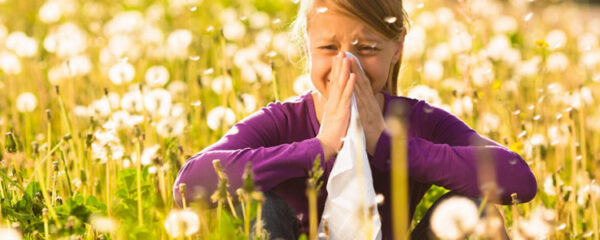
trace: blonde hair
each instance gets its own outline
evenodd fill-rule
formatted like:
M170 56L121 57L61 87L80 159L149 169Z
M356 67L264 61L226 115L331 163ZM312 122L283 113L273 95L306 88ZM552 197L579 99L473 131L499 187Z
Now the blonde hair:
M406 32L408 17L403 7L402 0L300 0L299 12L291 26L291 31L292 39L296 41L298 45L301 49L301 53L304 54L306 48L308 21L310 13L315 1L331 1L332 3L353 16L358 18L372 28L384 36L391 40L404 40L402 38ZM400 67L401 57L396 62L392 63L385 88L390 94L397 95L397 83Z

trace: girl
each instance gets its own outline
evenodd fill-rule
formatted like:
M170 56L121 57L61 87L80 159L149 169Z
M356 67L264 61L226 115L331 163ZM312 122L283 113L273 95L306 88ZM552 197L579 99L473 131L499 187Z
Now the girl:
M272 103L239 122L217 142L194 155L180 171L175 183L174 196L177 202L181 202L178 186L181 182L187 185L186 196L193 196L200 191L211 193L216 189L218 179L212 165L212 160L219 159L229 179L231 192L240 187L244 168L247 162L251 161L256 183L266 194L264 221L272 237L294 238L308 229L308 203L305 195L306 179L316 157L320 155L325 173L322 179L327 180L349 124L351 96L355 95L364 132L375 191L384 195L387 200L377 208L381 218L383 239L393 239L392 234L390 174L390 136L385 130L384 118L395 111L394 106L405 105L408 109L404 120L409 125L407 130L410 213L411 219L416 206L432 184L451 190L448 196L458 194L474 198L481 197L478 181L478 154L484 149L494 169L493 175L499 190L498 203L511 204L511 193L516 193L520 202L527 202L535 196L537 189L536 181L528 166L519 155L493 141L481 136L456 117L441 109L420 100L396 96L396 83L401 62L407 19L404 13L401 0L302 0L294 28L306 55L311 80L316 89L302 95L291 101ZM413 239L423 239L430 226L425 218L413 232ZM318 201L319 219L323 209L327 194L323 189ZM358 57L363 71L355 60L348 59L342 52L348 51ZM299 224L299 233L295 229L295 223Z

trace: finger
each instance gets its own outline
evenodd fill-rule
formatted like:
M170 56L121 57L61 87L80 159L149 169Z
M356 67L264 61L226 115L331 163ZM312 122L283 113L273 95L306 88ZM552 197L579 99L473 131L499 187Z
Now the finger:
M356 80L356 74L354 73L350 73L348 78L347 83L342 94L342 102L345 104L349 104L351 99L352 94L355 86Z

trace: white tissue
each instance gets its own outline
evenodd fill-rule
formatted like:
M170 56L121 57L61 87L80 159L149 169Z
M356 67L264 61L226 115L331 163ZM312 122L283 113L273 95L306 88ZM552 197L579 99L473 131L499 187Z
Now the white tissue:
M344 142L343 146L337 156L326 187L328 194L319 230L321 233L323 220L327 221L329 239L335 240L342 239L381 239L381 223L375 199L376 195L374 189L371 171L366 150L365 135L359 119L359 115L354 94L353 93L351 103L351 116L349 127ZM354 58L360 67L358 59L353 54L346 52L347 58ZM373 211L368 211L370 207Z

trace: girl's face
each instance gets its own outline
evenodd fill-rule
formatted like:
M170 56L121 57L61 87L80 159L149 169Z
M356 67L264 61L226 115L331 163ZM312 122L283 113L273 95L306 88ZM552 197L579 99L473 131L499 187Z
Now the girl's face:
M393 63L401 59L403 40L391 40L382 35L371 28L359 19L343 15L332 3L319 5L315 3L308 19L307 53L309 63L311 79L313 84L320 93L327 98L331 79L332 59L339 51L347 51L353 53L359 60L367 77L371 84L374 94L380 92L385 85Z

